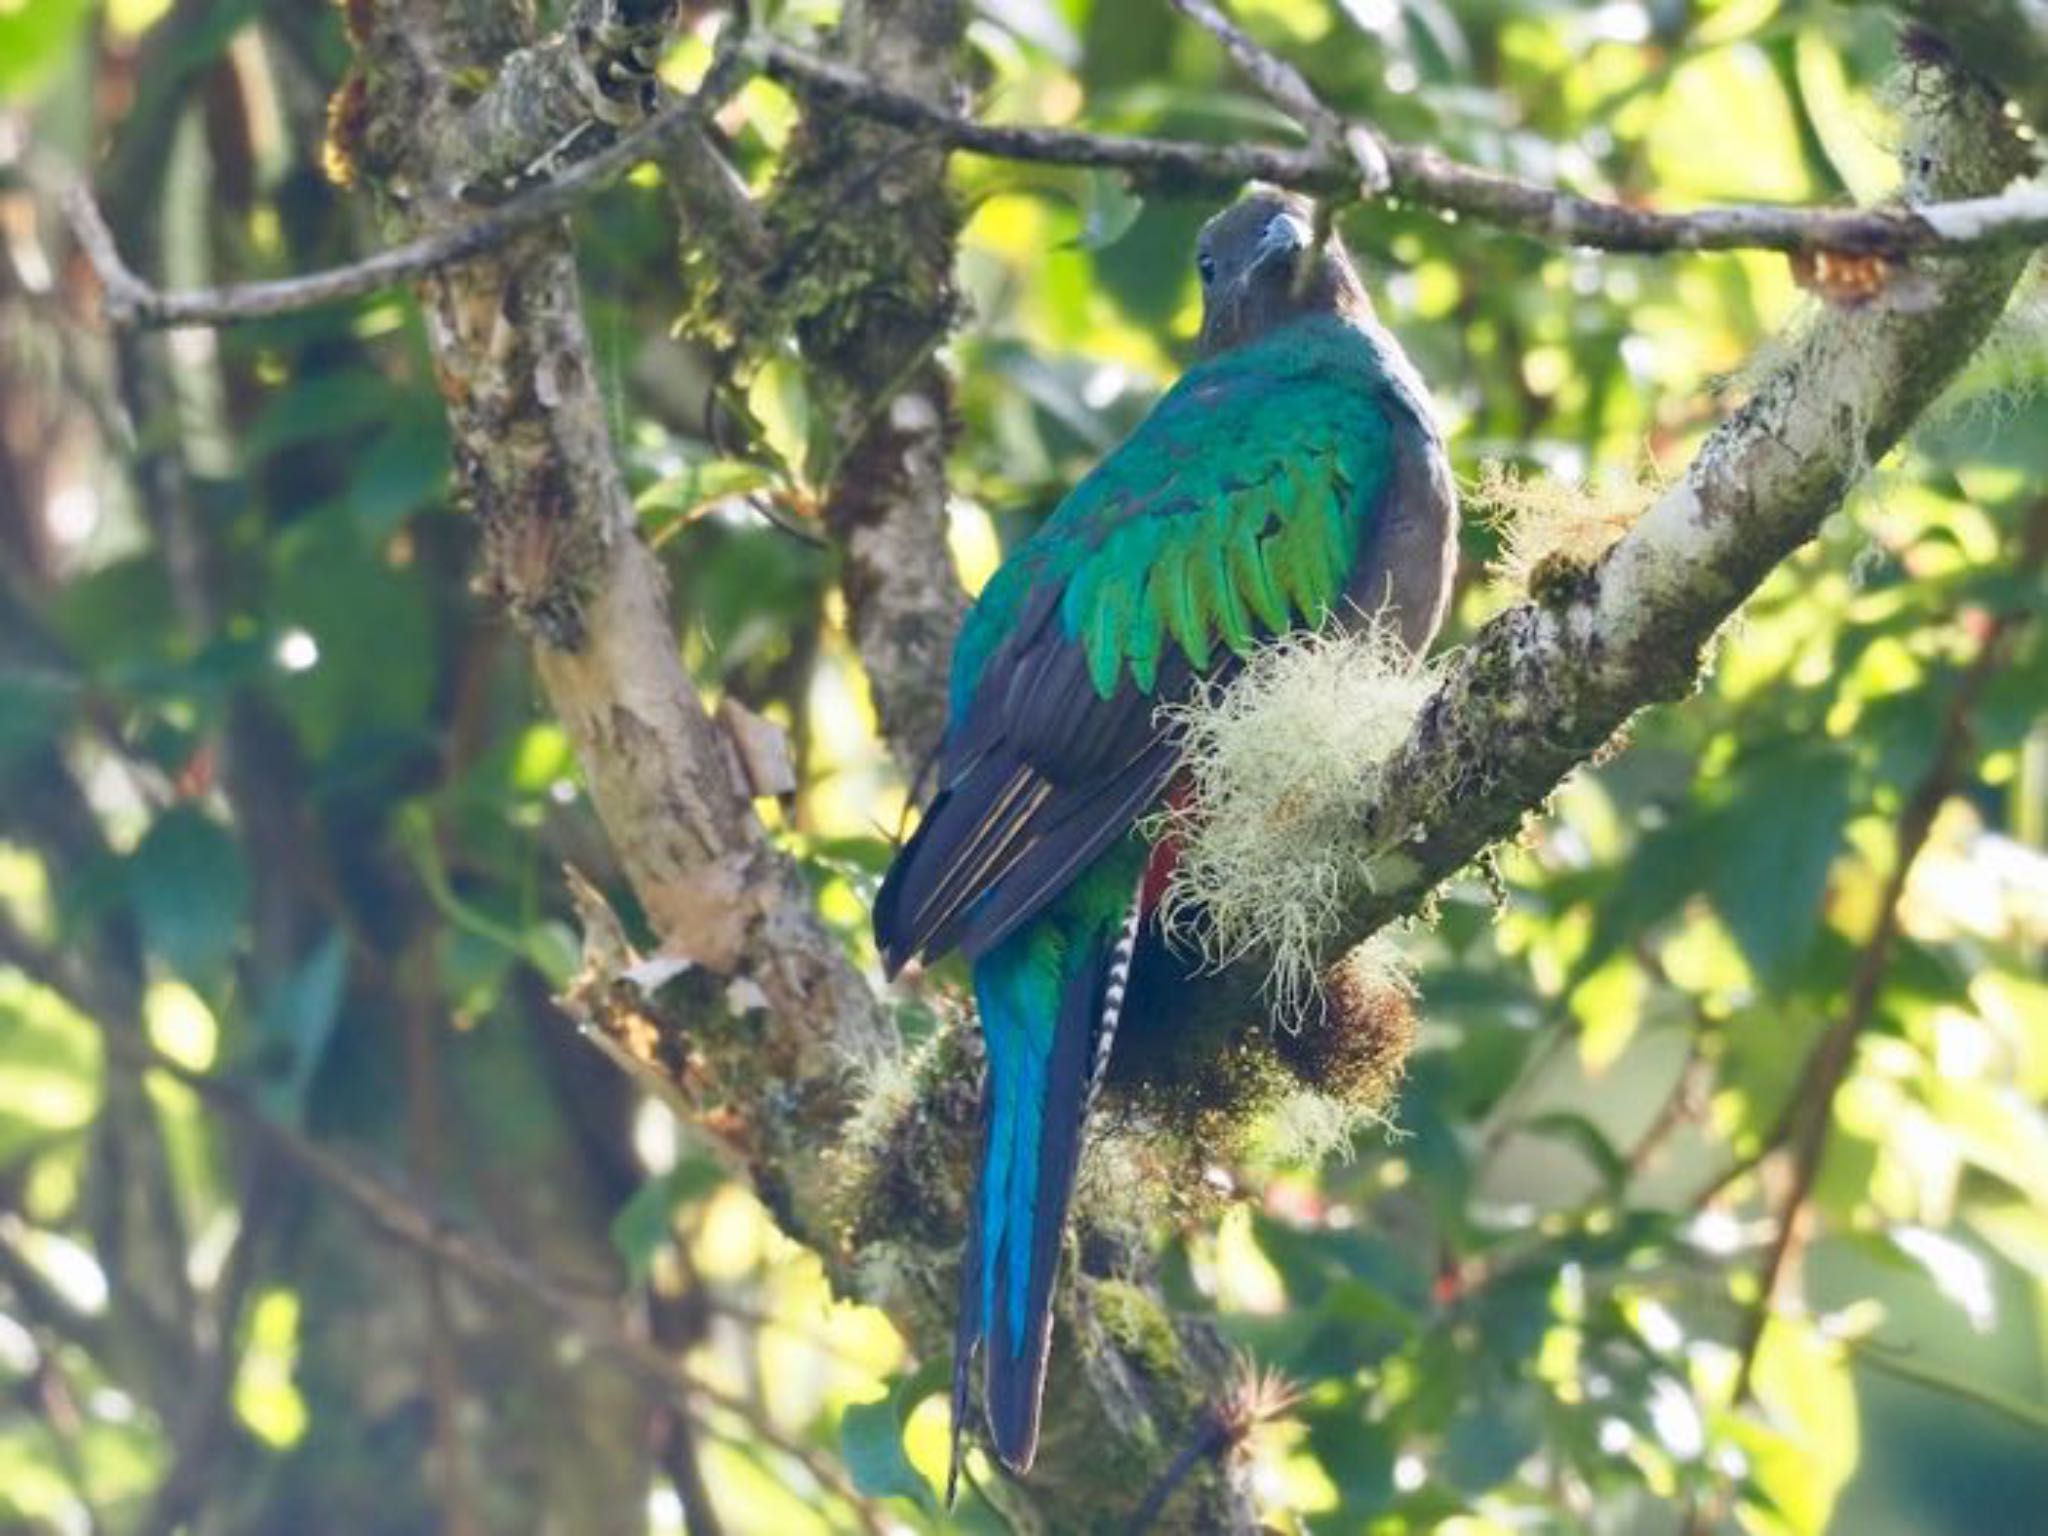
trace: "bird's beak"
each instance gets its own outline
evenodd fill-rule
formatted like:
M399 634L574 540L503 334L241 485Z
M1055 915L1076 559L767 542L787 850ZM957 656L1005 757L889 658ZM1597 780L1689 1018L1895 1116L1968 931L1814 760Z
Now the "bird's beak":
M1273 259L1284 254L1289 256L1307 248L1314 236L1306 221L1291 213L1281 213L1275 215L1267 224L1254 251L1253 259L1246 269L1247 277Z

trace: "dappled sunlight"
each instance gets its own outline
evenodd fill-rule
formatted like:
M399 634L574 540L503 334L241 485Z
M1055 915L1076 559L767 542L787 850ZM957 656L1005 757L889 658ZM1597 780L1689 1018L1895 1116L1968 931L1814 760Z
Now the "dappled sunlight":
M743 49L729 6L607 7L471 27L445 1L220 8L179 0L0 0L0 1389L0 1528L39 1531L914 1533L1210 1528L1492 1536L1556 1529L1760 1536L2017 1532L2048 1505L2048 621L2048 266L2037 260L1970 359L1828 415L1814 440L1848 447L1797 541L1676 576L1755 595L1642 690L1598 603L1645 521L1692 506L1712 533L1764 523L1776 467L1695 457L1821 375L1851 374L1944 286L2047 238L2021 193L1962 210L1912 136L1939 48L1913 33L1900 83L1898 14L1940 31L1960 6L1234 0L1221 7L1088 0L754 6ZM957 615L1196 362L1208 287L1196 233L1252 171L1317 195L1296 243L1335 233L1429 393L1465 510L1447 626L1423 665L1371 634L1244 645L1243 670L1156 642L1130 718L1183 733L1170 804L1141 808L1157 965L1190 973L1167 1018L1125 1017L1087 1132L1037 1467L1020 1479L998 1467L971 1372L964 1481L949 1513L956 1264L981 1133L971 954L885 969L873 928L885 870L933 796ZM1525 727L1570 773L1472 751L1446 816L1379 819L1465 709ZM1046 829L1005 823L1005 806L1129 770L1039 743L956 852L984 872ZM1236 442L1189 432L1106 524L1199 518L1190 469L1251 506ZM2000 45L1967 61L2037 115L2038 8L1992 0ZM1517 789L1489 850L1426 897L1408 881L1505 782ZM1564 655L1630 706L1599 722L1521 695ZM1100 698L1050 668L1008 701L1093 730ZM1074 1009L1100 1029L1139 988L1128 949ZM1312 476L1286 462L1252 540L1290 525ZM1505 664L1460 705L1439 690L1493 654ZM1909 196L1945 209L1820 225ZM1050 965L1110 961L1061 928Z

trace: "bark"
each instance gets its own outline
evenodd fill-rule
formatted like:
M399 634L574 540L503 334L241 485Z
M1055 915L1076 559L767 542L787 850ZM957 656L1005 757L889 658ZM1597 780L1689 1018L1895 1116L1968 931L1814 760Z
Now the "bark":
M952 386L934 355L958 317L952 273L959 221L946 181L946 149L923 135L815 105L775 196L774 212L798 334L832 432L824 520L838 550L851 630L871 689L881 733L909 778L916 779L936 749L945 725L945 673L965 599L948 551L945 455L951 433ZM952 111L961 106L958 76L968 8L959 0L866 0L846 7L838 50L887 86Z

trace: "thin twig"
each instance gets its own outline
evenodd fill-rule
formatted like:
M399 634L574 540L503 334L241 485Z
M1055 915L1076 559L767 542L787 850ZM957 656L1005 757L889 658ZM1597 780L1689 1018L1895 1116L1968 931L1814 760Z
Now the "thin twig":
M1853 1064L1858 1040L1872 1021L1898 934L1905 890L1942 807L1960 785L1972 738L1976 708L2032 613L2027 607L2004 609L1992 619L1977 652L1960 679L1947 709L1934 758L1899 814L1895 856L1881 895L1874 927L1859 956L1844 1010L1813 1049L1770 1143L1788 1145L1792 1159L1790 1182L1759 1276L1759 1293L1744 1322L1732 1401L1740 1403L1751 1397L1762 1341L1807 1218L1807 1210L1832 1128L1834 1101ZM2037 574L2048 557L2048 499L2041 501L2031 517L2015 572L2025 575Z
M1221 1414L1211 1412L1204 1415L1187 1443L1152 1485L1127 1526L1127 1536L1143 1536L1155 1526L1171 1497L1201 1463L1221 1455L1233 1442L1232 1430Z
M690 1409L670 1404L662 1410L665 1419L660 1428L659 1458L683 1511L684 1529L692 1536L724 1536L724 1529L701 1468L697 1444L697 1428Z
M1317 96L1302 74L1291 64L1258 44L1210 0L1171 0L1175 9L1214 35L1238 65L1267 97L1304 128L1313 151L1324 158L1348 157L1357 174L1361 192L1373 197L1387 190L1392 180L1386 148L1376 131L1363 123L1348 123Z
M1644 1175L1679 1129L1699 1118L1711 1070L1702 1047L1702 1022L1690 1034L1687 1053L1667 1096L1623 1157L1626 1178L1631 1182Z
M1766 249L1902 256L1931 251L2048 241L2048 191L2025 188L1992 196L1897 209L1834 209L1736 203L1672 213L1587 197L1458 162L1434 149L1390 142L1386 144L1390 196L1553 243L1638 253L1696 250ZM1359 172L1349 158L1305 149L1094 134L1075 130L982 124L905 93L890 90L860 72L772 40L760 46L768 76L898 126L922 129L955 148L1009 161L1114 168L1146 182L1223 193L1254 179L1309 192L1358 193Z
M258 1254L280 1209L284 1183L275 1164L259 1162L248 1168L238 1203L240 1221L220 1278L207 1302L209 1315L201 1329L191 1382L173 1428L170 1465L157 1482L136 1531L139 1536L171 1536L195 1520L208 1493L215 1490L215 1469L237 1426L232 1411L232 1388L239 1360L239 1326L259 1274Z
M708 1405L741 1419L759 1438L800 1463L818 1482L853 1506L864 1528L877 1529L860 1495L832 1463L764 1417L755 1404L685 1373L679 1364L487 1234L469 1229L431 1209L422 1197L331 1152L256 1108L235 1086L207 1072L189 1068L136 1039L108 1032L103 1036L111 1053L122 1056L136 1069L162 1073L186 1087L208 1107L238 1127L263 1139L269 1147L352 1207L383 1235L424 1253L487 1290L511 1294L550 1313L596 1353L685 1412Z
M696 92L673 103L609 147L466 224L416 239L342 266L278 280L169 291L155 287L128 268L88 187L45 167L35 172L37 180L57 184L66 218L102 285L106 315L111 324L155 328L218 326L288 313L376 293L496 249L528 230L567 213L644 162L660 159L687 141L745 81L750 71L740 54L731 51L717 60Z
M476 1503L471 1466L461 1425L463 1385L446 1265L434 1254L422 1252L418 1260L425 1305L424 1371L430 1400L433 1453L438 1463L435 1480L442 1526L449 1536L480 1536L483 1527ZM447 1173L437 1043L438 1021L431 940L409 944L399 965L403 1087L407 1148L414 1176L430 1188L445 1187Z

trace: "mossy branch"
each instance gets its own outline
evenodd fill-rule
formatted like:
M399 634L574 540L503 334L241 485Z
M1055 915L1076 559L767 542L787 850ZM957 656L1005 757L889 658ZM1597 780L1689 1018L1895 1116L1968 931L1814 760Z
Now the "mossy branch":
M1604 746L1636 711L1692 692L1717 630L1772 571L1815 534L1874 463L1894 447L1985 340L2026 267L2025 254L1987 252L1925 260L1913 301L1825 308L1792 342L1743 407L1713 433L1692 465L1581 580L1553 585L1549 602L1526 603L1494 618L1456 660L1377 780L1385 790L1361 810L1379 841L1400 846L1406 859L1344 913L1342 941L1356 942L1419 908L1431 890L1537 811L1565 776ZM1923 43L1911 57L1905 171L1914 197L1967 197L1994 194L2026 166L2028 153L1998 98Z

